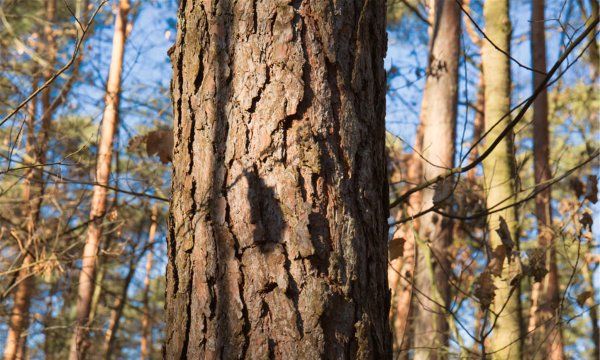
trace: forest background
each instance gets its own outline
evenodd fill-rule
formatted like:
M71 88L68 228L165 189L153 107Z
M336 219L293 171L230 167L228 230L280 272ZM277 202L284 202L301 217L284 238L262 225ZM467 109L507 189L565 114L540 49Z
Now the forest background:
M105 99L117 7L115 2L57 1L55 17L48 21L46 0L2 0L0 18L0 119L0 161L0 348L5 348L19 282L29 281L27 325L21 335L28 358L66 358L77 314L76 300L82 249L86 239L96 167L100 123L107 103ZM116 131L100 254L92 301L89 352L112 358L160 357L164 334L164 306L166 255L166 225L171 171L164 138L173 125L170 86L172 71L167 51L175 43L177 2L169 0L132 1L127 29ZM597 61L588 50L597 47L597 41L579 47L560 68L565 72L548 88L552 176L569 175L552 186L556 226L562 230L557 248L562 296L561 315L566 358L592 358L599 344L593 333L600 294L599 204L590 201L590 176L598 173L598 157L579 167L599 146ZM388 74L386 117L391 203L408 188L407 162L413 157L429 57L428 10L425 1L389 1L385 67ZM454 271L467 295L455 299L448 352L460 355L478 351L479 346L468 333L480 331L481 311L476 293L478 277L488 263L480 240L486 236L485 216L462 222L456 231ZM473 23L485 30L482 1L463 1L456 135L457 165L478 134L475 125L479 109L482 35ZM545 12L547 63L549 68L582 31L594 10L593 1L547 0ZM531 1L511 1L511 104L519 104L533 94L530 40ZM517 166L521 189L535 189L533 173L532 112L514 129ZM520 250L535 249L538 235L533 200L519 205ZM36 235L28 234L23 196L26 186L43 182ZM480 201L481 189L475 184L483 175L479 166L455 186L455 197ZM391 284L402 282L394 274L404 263L391 253L389 274ZM31 149L45 148L43 171L36 173ZM14 110L48 79L53 79L40 95L13 114ZM51 126L28 123L32 111L43 119L51 108ZM396 352L413 353L405 338L394 338ZM521 301L527 314L532 295L525 289ZM86 37L74 58L74 50L87 22ZM33 255L31 264L23 266L24 248ZM393 210L389 222L404 218ZM44 38L49 24L53 41ZM49 59L48 43L55 48ZM390 227L390 239L396 230L397 225ZM20 279L25 267L29 278ZM63 73L57 71L70 63Z

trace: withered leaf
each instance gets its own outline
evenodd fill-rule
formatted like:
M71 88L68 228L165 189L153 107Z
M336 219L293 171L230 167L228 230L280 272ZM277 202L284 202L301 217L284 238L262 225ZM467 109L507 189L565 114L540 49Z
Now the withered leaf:
M528 262L523 268L523 274L529 276L533 277L535 282L541 282L545 276L549 272L545 267L546 257L546 253L545 249L541 248L535 248L533 249L529 249L526 251Z
M586 229L586 228L590 231L592 231L593 219L591 215L587 212L583 212L582 216L579 221L583 228Z
M496 231L501 239L502 243L505 247L506 249L506 253L509 254L511 253L514 246L514 243L511 236L509 227L505 220L502 216L499 216L500 226ZM510 254L509 256L509 263L510 261Z
M172 156L174 143L173 134L172 130L157 130L149 132L146 136L146 149L148 156L158 155L162 163L165 164L172 160Z
M586 290L579 294L576 298L576 300L579 306L583 306L587 300L589 298L593 295L592 291L588 290Z
M571 178L569 183L570 185L571 190L574 192L577 197L578 198L584 194L584 184L579 178L575 177Z
M494 249L492 253L492 257L489 262L487 267L491 274L498 277L501 276L502 271L504 262L506 255L506 249L504 245L499 245Z
M389 242L388 247L388 251L389 261L395 260L397 258L401 257L403 254L403 247L405 242L405 238L394 238Z
M484 270L475 281L474 295L479 301L482 309L488 309L494 300L496 287L493 282L492 275L488 270Z
M596 175L590 175L587 179L586 190L585 199L586 199L595 204L598 200L598 179Z
M128 151L133 152L143 151L140 149L145 147L147 155L150 156L158 155L162 163L165 164L172 161L173 145L174 142L172 130L156 130L146 133L148 134L136 136L130 139L128 146Z

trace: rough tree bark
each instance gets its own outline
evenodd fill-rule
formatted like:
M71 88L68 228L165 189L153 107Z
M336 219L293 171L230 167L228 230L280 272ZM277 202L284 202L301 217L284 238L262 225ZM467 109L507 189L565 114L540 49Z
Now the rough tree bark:
M4 360L25 359L27 331L29 324L31 297L35 289L35 281L32 266L35 261L32 249L38 229L38 225L45 187L43 168L38 166L29 170L25 178L23 196L25 211L27 239L23 260L15 282L17 284L13 299L13 303L4 353ZM46 164L48 144L48 139L52 116L51 101L51 88L49 87L41 92L42 115L39 120L40 126L36 135L36 128L37 108L35 98L30 104L27 125L26 151L35 165ZM49 66L42 70L42 78L47 81L53 74L53 66L56 60L56 45L54 33L52 26L55 20L56 10L56 0L48 0L44 3L46 22L43 28L43 41L39 46ZM33 87L37 86L38 80L33 79Z
M484 119L486 132L489 132L486 139L487 144L497 137L510 121L508 114L510 109L511 82L509 57L495 48L489 41L484 41L482 48L482 61L485 89ZM499 315L489 344L494 358L501 359L518 359L522 358L521 345L521 310L518 285L514 286L510 285L509 262L504 260L501 277L494 277L494 284L497 288L495 298L492 304L492 310ZM513 136L512 134L502 140L490 155L483 161L487 207L491 208L504 201L510 201L515 198L516 176ZM487 35L491 41L506 53L510 53L511 22L509 16L509 0L495 0L484 2L484 15ZM489 244L492 250L503 244L497 230L500 226L500 217L504 218L507 224L513 241L518 244L518 222L515 206L489 215L487 220L489 229Z
M74 328L69 355L69 360L75 360L81 357L85 349L88 321L94 288L97 255L102 229L102 223L106 209L107 186L109 179L114 135L117 127L122 68L127 30L127 17L130 7L129 0L120 0L115 18L115 27L113 39L111 59L105 98L105 105L100 132L96 169L96 181L99 185L94 186L90 214L91 221L88 230L87 237L82 257L82 269L79 276L76 323Z
M434 178L453 167L455 150L454 146L458 95L458 68L460 53L460 44L461 14L460 5L454 1L435 0L431 2L432 26L430 33L430 48L427 77L424 91L421 118L423 130L422 151L422 174L424 179ZM418 253L415 277L415 286L419 291L414 294L419 300L415 310L414 335L415 359L439 359L447 357L449 331L446 308L450 301L450 284L451 264L447 251L452 242L452 223L449 218L443 218L435 213L431 212L419 218L420 224L417 242ZM426 209L434 205L434 197L435 189L429 188L422 191L422 207Z
M541 248L546 249L546 255L549 273L542 281L534 283L531 293L532 301L528 331L533 333L532 339L545 342L543 353L545 358L553 360L564 360L564 353L560 317L558 311L560 294L557 264L557 257L552 226L551 188L547 188L537 194L535 199L538 234L538 242ZM552 178L549 159L548 95L546 89L536 97L533 106L534 176L536 185L545 183ZM546 70L545 19L544 13L545 5L545 0L533 0L532 4L531 27L531 38L532 68L540 72L533 72L533 85L536 89L544 79Z
M149 300L150 296L150 279L153 262L153 254L152 250L155 239L157 227L158 206L156 204L152 207L151 218L151 223L148 240L149 246L145 268L144 286L144 290L142 302L143 306L143 312L141 322L141 330L140 353L141 360L146 360L150 358L150 353L152 345L152 330L150 312L150 304Z
M391 338L388 325L389 293L386 280L388 195L385 156L385 75L383 63L386 47L384 0L309 1L212 1L189 0L181 2L177 42L171 53L174 70L173 90L175 143L168 248L165 358L288 358L385 359L391 357Z

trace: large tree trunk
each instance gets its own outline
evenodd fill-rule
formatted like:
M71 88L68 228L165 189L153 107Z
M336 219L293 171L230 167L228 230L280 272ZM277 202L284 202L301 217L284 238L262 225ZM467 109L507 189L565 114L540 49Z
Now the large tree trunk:
M391 358L391 339L388 322L389 296L386 277L388 196L385 157L385 75L383 63L386 47L384 0L323 2L295 1L213 1L188 0L181 2L177 42L172 53L174 68L173 90L175 147L168 249L165 359L238 358Z
M485 142L489 144L496 139L510 121L508 114L510 110L511 80L509 59L507 55L494 48L490 41L484 41L482 49L482 59L485 89L484 119L486 132L489 131ZM494 359L518 359L522 358L521 347L521 311L518 284L514 286L510 285L509 264L505 259L501 276L493 279L497 289L491 309L500 316L495 324L490 344ZM515 196L516 176L513 134L504 138L489 156L483 161L487 207L491 208L504 201L512 202ZM495 0L484 2L484 15L487 35L495 45L507 53L510 52L511 23L509 17L509 0ZM503 244L497 230L500 226L500 217L505 218L512 238L518 245L518 222L515 206L501 211L488 215L489 239L490 248L494 249ZM497 122L499 124L492 129Z
M560 317L558 310L560 293L557 267L556 250L553 239L552 222L551 189L547 188L537 194L535 199L538 228L538 241L540 246L547 250L547 263L549 267L549 273L542 282L534 283L532 290L532 302L528 332L533 332L533 339L545 342L544 358L554 360L564 360L564 353ZM546 89L537 96L534 102L533 123L534 163L535 185L547 183L552 178L549 160L548 98ZM546 72L546 61L544 0L534 0L532 4L531 27L531 39L532 67L538 71ZM533 71L533 84L536 89L544 79L545 75ZM539 327L539 331L535 330Z
M88 320L94 289L97 255L101 234L102 221L106 210L107 185L109 181L113 142L114 135L117 127L122 68L127 30L127 16L130 6L129 0L120 0L118 9L116 13L112 52L105 99L105 107L102 120L96 167L96 181L99 185L94 186L90 214L91 223L88 228L88 234L82 256L82 269L80 273L78 286L77 315L76 322L71 343L69 358L73 360L79 359L85 350L85 342L87 335Z
M458 68L460 52L460 42L461 14L460 5L453 1L434 0L431 9L434 13L430 38L430 49L427 80L425 86L421 118L423 129L422 152L422 174L424 179L432 179L453 167L455 149L454 145L458 94ZM452 242L452 222L448 219L431 212L421 218L417 242L418 253L415 280L415 286L419 291L414 294L419 299L414 326L414 335L415 359L438 359L447 357L449 334L446 306L450 304L450 275L452 271L447 251ZM422 207L426 209L434 205L434 188L426 188L422 194Z
M26 347L26 334L29 324L31 297L35 289L35 282L32 271L32 267L35 260L32 249L34 245L45 188L43 172L43 167L38 166L29 170L25 178L23 196L25 211L27 235L27 240L23 255L23 260L16 279L17 284L13 299L13 307L11 313L4 355L4 360L24 359ZM47 155L48 139L52 116L51 101L51 88L47 87L41 94L42 114L40 121L40 127L37 134L35 130L37 114L35 98L30 101L27 127L26 152L33 161L33 165L45 164ZM50 78L53 74L53 66L56 60L56 44L52 25L55 19L56 9L56 0L46 0L45 5L45 11L46 23L43 29L43 42L40 47L49 66L42 71L44 81ZM32 83L37 86L38 80L34 79Z
M149 247L145 268L145 275L143 284L144 288L143 298L142 302L143 306L143 313L141 321L141 333L140 352L141 360L146 360L150 358L152 343L152 329L150 311L150 304L149 300L150 296L150 279L153 262L153 254L152 250L155 239L157 227L158 206L154 205L152 209L151 218L151 225L149 231L148 245Z

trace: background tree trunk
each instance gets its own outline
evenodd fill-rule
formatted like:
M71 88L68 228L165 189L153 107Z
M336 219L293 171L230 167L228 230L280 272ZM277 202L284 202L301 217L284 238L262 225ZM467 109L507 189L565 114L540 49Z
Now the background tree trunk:
M23 254L23 259L15 281L16 289L13 298L13 304L9 320L7 337L3 355L3 359L10 360L23 359L26 337L23 333L27 330L29 323L29 313L31 292L34 285L34 281L31 269L34 258L29 248L26 248ZM34 212L33 209L34 204L33 197L39 194L35 190L37 183L33 182L36 171L33 167L28 172L25 178L23 194L24 208L24 214L26 217L27 241L27 247L31 245L33 240L33 233L36 227L33 220L39 212ZM37 157L34 149L35 145L35 123L37 103L34 98L28 105L28 110L26 148L26 152L34 161ZM34 78L32 89L37 87L37 79Z
M27 239L22 263L16 279L17 286L15 291L4 353L4 360L24 359L26 347L26 333L29 326L29 322L31 297L35 289L35 280L31 269L35 261L33 247L38 225L45 187L43 171L43 167L38 166L31 169L26 176L23 198L26 207L25 212L26 219ZM41 94L42 115L40 119L40 128L36 136L36 125L37 111L36 100L32 99L29 108L27 128L27 139L26 152L33 161L33 165L45 164L48 145L48 135L50 128L52 116L51 101L51 87L47 87ZM56 60L56 45L52 25L55 19L56 11L56 0L46 0L45 5L45 12L46 22L43 28L43 40L39 44L39 48L44 55L48 65L42 72L42 76L45 81L53 75L54 67ZM34 78L32 82L34 88L38 86L38 79Z
M453 167L455 147L454 147L458 93L458 68L460 53L461 10L459 4L453 1L432 0L433 19L430 37L430 49L427 78L425 86L421 117L423 128L422 154L425 161L421 159L424 179L431 179ZM431 212L419 218L420 224L417 242L418 253L415 286L419 290L415 295L419 300L414 325L414 333L415 359L435 359L444 358L448 347L449 331L446 307L450 301L450 275L452 271L447 253L448 249L452 242L452 222L447 218L443 218L435 213ZM434 188L428 188L422 192L422 208L426 209L434 205Z
M114 302L110 317L108 328L105 334L105 338L103 348L104 354L104 358L108 360L114 357L116 336L119 328L123 310L127 301L127 293L135 272L138 261L137 256L135 259L131 259L127 275L122 286L121 293L117 295Z
M413 330L410 322L413 312L413 289L417 250L415 246L415 235L419 230L420 220L416 218L408 223L399 225L393 234L393 238L404 237L402 261L399 268L391 264L393 274L398 277L393 293L394 299L392 303L394 307L391 312L394 341L394 359L408 359L409 350L413 342ZM409 162L407 172L408 183L417 184L422 178L422 165L418 153L413 153ZM416 215L421 209L421 192L417 192L408 199L406 211L399 211L397 220L406 216ZM422 127L418 126L414 148L420 153L422 138Z
M585 304L589 309L588 311L591 322L591 328L592 342L594 346L593 354L593 358L596 359L600 358L600 331L598 319L598 308L596 300L596 287L593 274L595 267L591 267L591 264L586 259L585 265L582 267L583 277L586 283L588 291L590 291L591 295L587 300ZM591 240L588 244L588 253L591 254L593 250L592 251Z
M600 53L597 41L595 40L598 27L596 25L596 31L590 32L588 39L590 40L590 44L587 51L587 59L590 67L590 71L593 82L597 81L600 71ZM581 16L584 21L592 21L599 16L600 6L598 0L590 0L587 2L589 5L590 14L588 16L585 0L578 0L578 4L580 9Z
M484 121L486 133L488 130L487 144L497 137L510 121L510 116L506 116L510 109L511 79L509 57L495 48L489 41L484 41L482 48L482 59L485 89ZM500 314L493 331L490 346L495 359L520 359L522 355L521 350L521 311L518 286L510 285L509 264L505 259L501 277L494 277L494 284L497 288L492 308L495 313ZM513 138L512 134L502 140L490 155L483 161L487 201L488 210L503 201L512 202L515 196L516 178ZM484 14L487 36L503 51L510 54L511 23L509 17L509 0L495 0L484 2ZM515 206L488 216L490 251L503 244L497 230L500 226L500 217L505 219L514 242L518 243L518 223ZM499 124L492 129L497 122Z
M177 42L172 52L175 149L168 245L165 358L290 358L382 359L391 358L391 340L388 321L389 295L386 278L388 196L385 156L385 75L383 64L386 46L385 1L294 2L250 1L239 2L190 0L181 2Z
M111 59L105 99L105 107L102 120L97 159L96 172L96 181L99 185L94 186L90 214L91 222L88 229L88 234L82 256L82 269L79 276L77 308L77 317L70 349L69 360L77 360L85 350L85 342L87 335L87 328L94 287L97 253L101 236L101 226L105 214L107 191L106 186L109 180L114 135L116 131L118 120L118 111L121 86L121 76L127 30L127 17L130 7L129 0L120 0L118 9L115 18L115 27L113 39Z
M156 235L157 225L158 207L156 204L152 207L151 218L151 225L149 231L148 243L149 248L145 267L144 288L142 304L143 304L143 313L141 321L141 333L140 352L141 360L146 360L150 358L152 343L152 331L149 300L150 296L150 279L153 262L153 254L152 250Z
M475 111L472 140L473 145L480 139L483 133L484 125L484 115L485 93L485 86L483 73L482 69L479 70L481 71L478 83L478 88L474 111ZM477 180L477 166L467 172L467 176L466 177L468 181L474 184ZM469 162L475 161L479 155L479 151L480 145L476 145L471 152L469 156Z
M556 251L552 226L551 188L547 188L539 193L535 198L536 212L538 227L538 240L540 247L547 250L547 263L549 267L549 273L542 281L534 283L531 294L532 302L528 332L533 332L533 337L545 342L545 358L555 360L564 360L564 353L560 317L558 310L560 293L558 276ZM534 175L536 185L544 183L552 178L549 162L548 96L547 91L545 90L534 100L533 109ZM546 69L546 61L544 0L533 0L532 4L531 27L531 38L532 68L545 73ZM533 85L536 89L546 76L533 71ZM541 326L540 331L536 332L536 328Z

